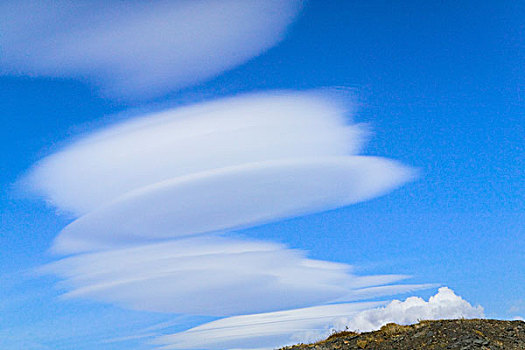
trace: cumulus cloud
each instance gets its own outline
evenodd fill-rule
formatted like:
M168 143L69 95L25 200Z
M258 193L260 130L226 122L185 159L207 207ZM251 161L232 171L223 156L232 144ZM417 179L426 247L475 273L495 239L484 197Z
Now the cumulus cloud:
M308 259L302 251L289 249L281 245L264 242L207 235L127 248L76 255L54 262L42 268L40 272L55 274L64 280L58 284L65 289L64 297L84 298L117 304L131 309L190 314L219 316L265 312L321 304L336 300L356 300L401 293L409 289L426 289L429 285L400 285L392 284L408 277L400 275L359 276L352 274L350 265ZM373 287L389 286L379 292Z
M385 193L405 182L412 177L412 170L392 161L379 158L354 156L350 157L325 157L318 159L300 159L253 163L175 178L151 185L131 192L73 222L64 229L55 241L54 250L63 253L110 248L124 244L153 239L175 237L249 227L268 222L336 208L372 198Z
M404 325L416 323L420 320L435 319L480 318L484 318L484 312L481 306L474 307L447 287L443 287L439 289L437 294L431 297L426 301L418 297L410 297L403 301L395 300L390 303L386 307L364 311L354 316L348 324L349 329L364 331L368 331L377 329L386 324L392 322Z
M289 26L300 12L303 3L298 0L208 0L174 1L161 0L149 1L107 1L93 0L80 2L61 0L55 1L16 0L3 2L0 6L0 51L0 73L18 75L87 78L101 86L105 93L112 96L141 97L153 96L206 80L247 61L271 48L283 39Z
M351 122L350 115L352 106L344 101L343 96L332 93L290 91L252 94L212 101L137 117L90 134L43 160L36 166L28 179L28 186L61 209L80 215L92 210L132 190L173 178L224 167L272 160L357 154L360 150L366 134L362 127Z
M159 337L153 342L160 345L165 349L197 349L222 350L236 348L241 349L273 349L283 346L302 342L306 343L323 339L333 330L350 329L364 331L376 330L385 324L392 322L400 324L412 324L424 319L478 318L483 316L483 309L479 306L475 308L447 287L441 287L437 294L431 297L428 302L418 297L410 297L403 301L394 300L384 307L377 307L379 303L358 303L329 305L270 313L231 317L211 322L179 333Z

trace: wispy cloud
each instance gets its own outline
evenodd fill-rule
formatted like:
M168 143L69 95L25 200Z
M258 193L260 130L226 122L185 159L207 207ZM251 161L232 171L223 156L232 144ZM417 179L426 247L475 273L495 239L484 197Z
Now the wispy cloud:
M208 349L212 350L235 349L272 349L278 347L302 342L306 343L316 341L324 338L333 330L342 330L348 328L352 330L368 331L378 329L387 323L410 324L426 319L461 318L477 318L484 317L483 310L480 306L475 308L448 288L444 287L439 289L438 293L430 298L428 302L416 297L410 297L403 301L396 300L383 307L377 307L379 303L358 303L329 305L270 313L231 317L218 320L178 333L159 337L153 342L162 346L162 349Z
M203 81L245 62L269 49L283 39L288 28L300 11L302 2L298 0L260 0L248 1L238 0L146 1L106 1L94 0L79 2L62 0L56 1L17 0L3 2L0 6L0 46L2 53L0 57L0 71L4 74L86 78L96 82L107 95L144 98Z
M302 342L308 342L318 340L332 329L332 325L340 319L344 319L362 310L376 307L383 303L375 302L367 303L350 303L320 306L267 313L231 317L218 320L178 333L159 337L152 342L156 345L160 345L162 349L208 349L212 350L227 349L273 349L277 347Z
M265 242L206 235L201 237L190 238L128 248L76 255L50 264L42 268L40 272L56 274L64 280L58 284L66 290L65 297L84 298L118 304L125 307L140 310L189 314L222 316L263 312L315 305L337 300L356 300L405 292L408 286L392 284L408 277L403 275L359 276L352 274L350 265L308 259L302 251L289 249L281 245ZM410 290L429 287L425 285L410 286ZM370 287L388 285L387 289L379 290Z

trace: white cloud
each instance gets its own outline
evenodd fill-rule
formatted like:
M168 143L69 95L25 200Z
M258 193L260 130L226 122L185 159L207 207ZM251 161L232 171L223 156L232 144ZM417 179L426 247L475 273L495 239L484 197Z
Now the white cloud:
M133 191L75 221L65 228L55 241L54 251L66 253L117 247L127 243L242 228L348 205L381 195L411 179L412 170L388 160L372 157L345 156L253 163L175 178Z
M306 92L275 92L241 96L193 105L135 118L88 135L58 152L44 159L37 165L28 179L28 185L62 210L71 211L79 215L94 209L134 189L177 177L224 167L271 160L356 154L360 149L365 136L361 126L353 124L347 115L352 107L334 93Z
M301 0L205 0L175 1L159 0L143 2L139 1L107 1L93 0L80 2L68 1L13 0L3 2L0 6L0 51L0 73L20 75L87 78L99 84L107 94L114 96L139 97L154 96L185 86L201 82L245 62L269 49L283 39L289 26L301 10Z
M403 325L416 323L420 320L435 319L480 318L484 317L483 307L479 306L474 307L447 287L441 287L437 294L429 298L428 302L418 297L412 297L408 298L404 301L395 300L391 302L383 308L364 311L353 317L347 325L352 330L368 331L377 329L386 324L392 322Z
M423 319L462 318L472 318L483 317L483 309L479 307L473 307L450 289L443 287L427 302L417 297L409 297L403 302L395 300L384 307L374 308L380 303L358 303L329 305L271 313L239 316L217 320L179 333L158 337L154 343L161 345L163 349L207 349L211 350L240 349L273 349L283 346L302 342L306 343L324 339L332 329L341 330L347 326L351 329L357 329L364 331L379 329L383 325L390 322L395 322L399 324L411 324Z
M89 135L41 161L26 180L34 189L60 209L74 212L78 217L59 234L53 248L56 252L77 254L44 266L40 272L59 276L64 298L82 298L116 304L129 309L195 315L226 316L257 313L374 298L431 287L427 285L395 284L407 276L393 275L355 276L348 265L308 259L304 252L271 243L223 237L229 231L348 205L384 194L413 178L413 170L393 161L376 157L357 156L365 136L361 126L351 124L345 115L349 108L333 94L281 92L238 97L177 109L127 121ZM335 306L321 306L307 311L294 311L286 329L295 331L279 335L293 340L319 335L319 320L306 321L305 316L313 310L331 319L340 313ZM262 328L257 343L274 341L275 327L268 325ZM352 304L338 307L349 312L361 306Z
M341 318L345 318L365 309L375 307L382 303L374 302L367 303L352 303L328 305L274 312L230 317L207 323L179 333L159 337L152 342L159 345L164 349L207 349L211 350L228 349L274 349L280 346L289 345L301 342L307 342L319 340L331 331L331 324Z
M412 179L414 171L393 161L375 157L355 156L364 141L365 133L359 125L351 124L346 115L351 107L336 92L275 92L263 94L248 95L190 106L127 121L88 135L38 163L26 180L34 190L61 209L83 215L63 230L56 240L54 247L55 252L70 253L111 248L133 243L242 228L353 204L384 194Z
M41 272L56 274L64 280L58 284L66 290L65 297L83 298L113 303L132 309L176 313L219 316L263 312L314 305L337 300L354 300L406 292L406 286L391 284L407 277L400 275L368 276L355 276L348 265L309 259L305 257L303 252L272 243L242 240L208 235L198 237L79 255L66 258L43 267ZM367 293L367 288L388 284L388 289ZM426 284L409 288L427 288Z

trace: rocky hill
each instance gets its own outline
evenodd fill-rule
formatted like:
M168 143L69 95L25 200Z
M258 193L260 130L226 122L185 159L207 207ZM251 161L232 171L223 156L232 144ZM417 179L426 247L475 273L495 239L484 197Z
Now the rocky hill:
M493 350L497 349L514 350L525 350L525 321L505 321L480 319L466 320L449 320L423 321L415 325L403 326L392 323L384 326L378 331L362 333L357 333L346 331L335 333L325 340L312 344L301 344L282 348L288 350L323 350L344 349L391 350L442 349L461 350L474 349Z

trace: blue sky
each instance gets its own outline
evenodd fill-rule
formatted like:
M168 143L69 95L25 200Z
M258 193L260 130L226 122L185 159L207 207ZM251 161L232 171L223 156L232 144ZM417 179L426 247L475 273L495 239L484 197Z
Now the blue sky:
M524 175L524 62L523 39L525 5L514 1L448 1L434 2L406 1L399 4L386 1L311 1L290 18L283 36L263 50L255 47L249 58L211 76L175 87L127 91L119 97L120 82L108 84L75 66L71 77L42 77L39 71L30 75L3 62L0 79L1 142L0 197L1 224L0 229L0 332L8 335L2 348L13 349L24 340L24 348L89 349L98 339L130 336L161 322L170 322L167 333L177 332L213 319L208 317L126 310L113 303L59 298L55 277L34 277L33 269L57 258L47 252L58 232L74 218L39 199L26 196L16 183L37 161L69 144L68 140L136 115L248 93L282 90L303 91L336 87L350 95L355 111L353 118L356 123L365 123L372 133L361 154L388 158L418 169L419 177L386 195L349 206L237 230L241 237L283 244L292 248L307 251L310 258L353 265L359 275L400 274L413 276L408 283L434 283L449 287L471 304L484 306L486 317L509 318L525 315ZM141 339L104 344L106 349L151 348ZM436 287L409 293L426 298L436 293ZM9 42L0 41L0 49L9 51ZM93 338L85 328L96 325ZM53 326L61 331L47 334ZM377 299L392 300L390 296Z

